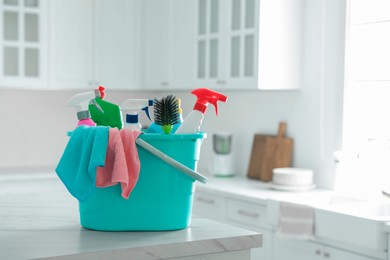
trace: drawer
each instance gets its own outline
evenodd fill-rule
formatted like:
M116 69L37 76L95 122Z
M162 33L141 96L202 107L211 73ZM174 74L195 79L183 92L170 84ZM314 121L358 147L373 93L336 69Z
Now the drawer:
M264 205L248 202L241 201L233 199L227 199L227 219L238 222L244 224L248 226L259 227L266 227L267 216L266 215L266 206Z
M203 217L219 221L225 221L226 201L225 197L209 193L201 192L195 192L194 200L193 205L193 214L200 217Z

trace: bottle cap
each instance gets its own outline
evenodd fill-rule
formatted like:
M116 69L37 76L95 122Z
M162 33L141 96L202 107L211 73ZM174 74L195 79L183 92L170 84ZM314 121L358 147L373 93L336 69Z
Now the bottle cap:
M133 115L131 114L126 114L126 123L130 123L130 124L134 123L138 123L138 114Z
M81 120L90 118L90 112L87 110L83 110L85 111L81 111L77 112L77 116L78 120Z

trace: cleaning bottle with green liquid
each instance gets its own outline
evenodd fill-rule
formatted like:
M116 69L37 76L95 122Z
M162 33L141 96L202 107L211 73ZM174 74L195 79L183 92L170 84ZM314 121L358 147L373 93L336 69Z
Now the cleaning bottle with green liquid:
M120 107L117 105L104 100L105 94L105 89L103 86L99 86L99 88L94 91L95 95L93 102L98 104L102 110L96 108L96 106L92 104L89 105L89 109L92 119L97 125L115 127L119 129L119 130L123 128L122 113Z

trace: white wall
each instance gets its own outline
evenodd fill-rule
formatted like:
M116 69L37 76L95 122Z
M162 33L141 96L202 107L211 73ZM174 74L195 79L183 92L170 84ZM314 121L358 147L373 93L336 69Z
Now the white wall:
M228 103L220 105L219 118L215 116L213 106L209 107L202 130L207 132L209 136L204 142L199 167L203 171L207 170L212 156L212 134L216 131L231 131L234 135L235 164L237 173L246 175L254 133L276 134L279 121L287 122L287 136L294 138L293 166L312 168L315 172L315 180L319 186L332 188L334 174L333 151L340 148L341 129L343 69L343 53L345 1L335 0L305 0L303 37L304 41L302 62L303 70L303 80L301 89L297 91L221 91L229 96ZM66 102L76 91L44 91L0 90L0 113L2 122L0 129L0 173L15 168L45 167L54 169L67 142L66 131L73 128L77 121L75 112L66 106ZM166 95L166 92L128 92L107 90L107 100L119 104L126 98L140 98ZM196 98L187 92L175 91L170 93L182 98L182 104L184 115L190 111Z

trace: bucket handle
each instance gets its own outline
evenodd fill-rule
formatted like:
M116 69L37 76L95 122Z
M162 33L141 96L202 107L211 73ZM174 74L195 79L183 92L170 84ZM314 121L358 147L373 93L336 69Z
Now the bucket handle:
M138 138L136 141L137 144L164 161L177 169L185 174L202 183L207 183L207 178L201 174L189 168L161 151L143 140Z

